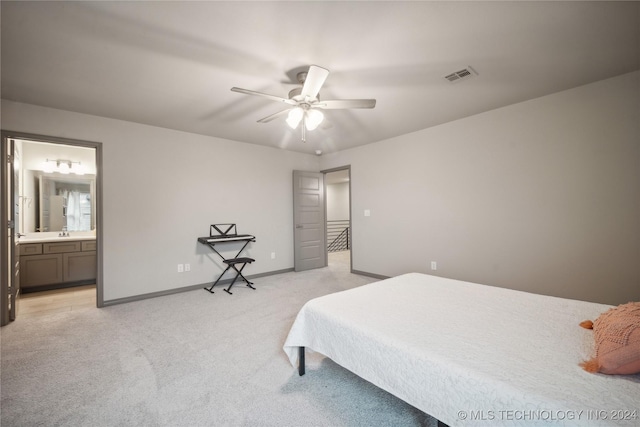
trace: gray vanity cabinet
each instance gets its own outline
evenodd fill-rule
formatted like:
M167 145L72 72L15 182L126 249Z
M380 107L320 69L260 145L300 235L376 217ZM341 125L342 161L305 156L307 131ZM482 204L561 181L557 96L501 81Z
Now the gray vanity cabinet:
M21 270L20 281L20 285L22 289L37 286L55 284L63 282L63 277L62 254L43 254L39 255L20 256L20 263Z
M61 242L32 243L20 244L20 260L21 272L20 283L22 288L39 287L59 285L77 282L88 282L95 281L96 275L96 260L95 241L76 241L66 240Z
M80 281L95 280L96 276L96 251L84 251L86 252L66 253L63 254L63 282L75 282Z

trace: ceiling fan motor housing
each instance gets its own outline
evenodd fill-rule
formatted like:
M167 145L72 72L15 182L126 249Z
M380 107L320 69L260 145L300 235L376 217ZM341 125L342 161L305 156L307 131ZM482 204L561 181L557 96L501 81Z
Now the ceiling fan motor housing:
M303 89L303 87L298 87L291 90L288 95L289 99L292 99L299 102L299 101L303 101L304 99L301 94ZM318 93L315 98L315 100L320 100L320 94ZM314 100L310 100L308 101L312 101Z
M303 85L306 80L308 73L307 71L302 71L304 72L298 72L296 76L299 83Z

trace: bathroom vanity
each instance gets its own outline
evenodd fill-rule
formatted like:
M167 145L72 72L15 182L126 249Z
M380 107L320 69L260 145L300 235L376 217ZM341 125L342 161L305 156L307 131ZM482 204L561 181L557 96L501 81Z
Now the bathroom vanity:
M65 287L75 285L96 283L96 243L95 236L72 236L65 237L53 237L49 236L35 237L22 237L19 241L20 286L23 292L36 291Z

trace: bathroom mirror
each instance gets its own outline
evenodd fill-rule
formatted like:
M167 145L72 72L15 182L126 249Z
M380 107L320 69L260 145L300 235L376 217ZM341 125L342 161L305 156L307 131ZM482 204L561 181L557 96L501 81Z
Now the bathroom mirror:
M34 197L36 206L32 206L29 210L38 215L33 222L34 229L24 231L58 232L63 230L72 231L89 231L95 229L95 175L68 175L57 173L47 173L39 171L31 171L33 175L33 181L36 197Z

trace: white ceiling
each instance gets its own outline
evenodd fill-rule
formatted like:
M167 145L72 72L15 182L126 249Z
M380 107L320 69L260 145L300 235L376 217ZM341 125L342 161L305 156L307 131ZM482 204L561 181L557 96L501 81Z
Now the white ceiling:
M640 69L640 2L378 2L24 2L1 1L1 92L5 99L309 153L321 150L326 153L382 140L551 93ZM255 121L283 109L282 104L229 91L235 86L285 97L295 85L294 72L314 63L332 71L320 93L322 99L376 98L377 104L374 110L326 110L326 123L307 135L307 143L300 142L300 132L289 129L282 118L263 125ZM443 76L468 66L474 67L479 76L454 84L448 82Z

